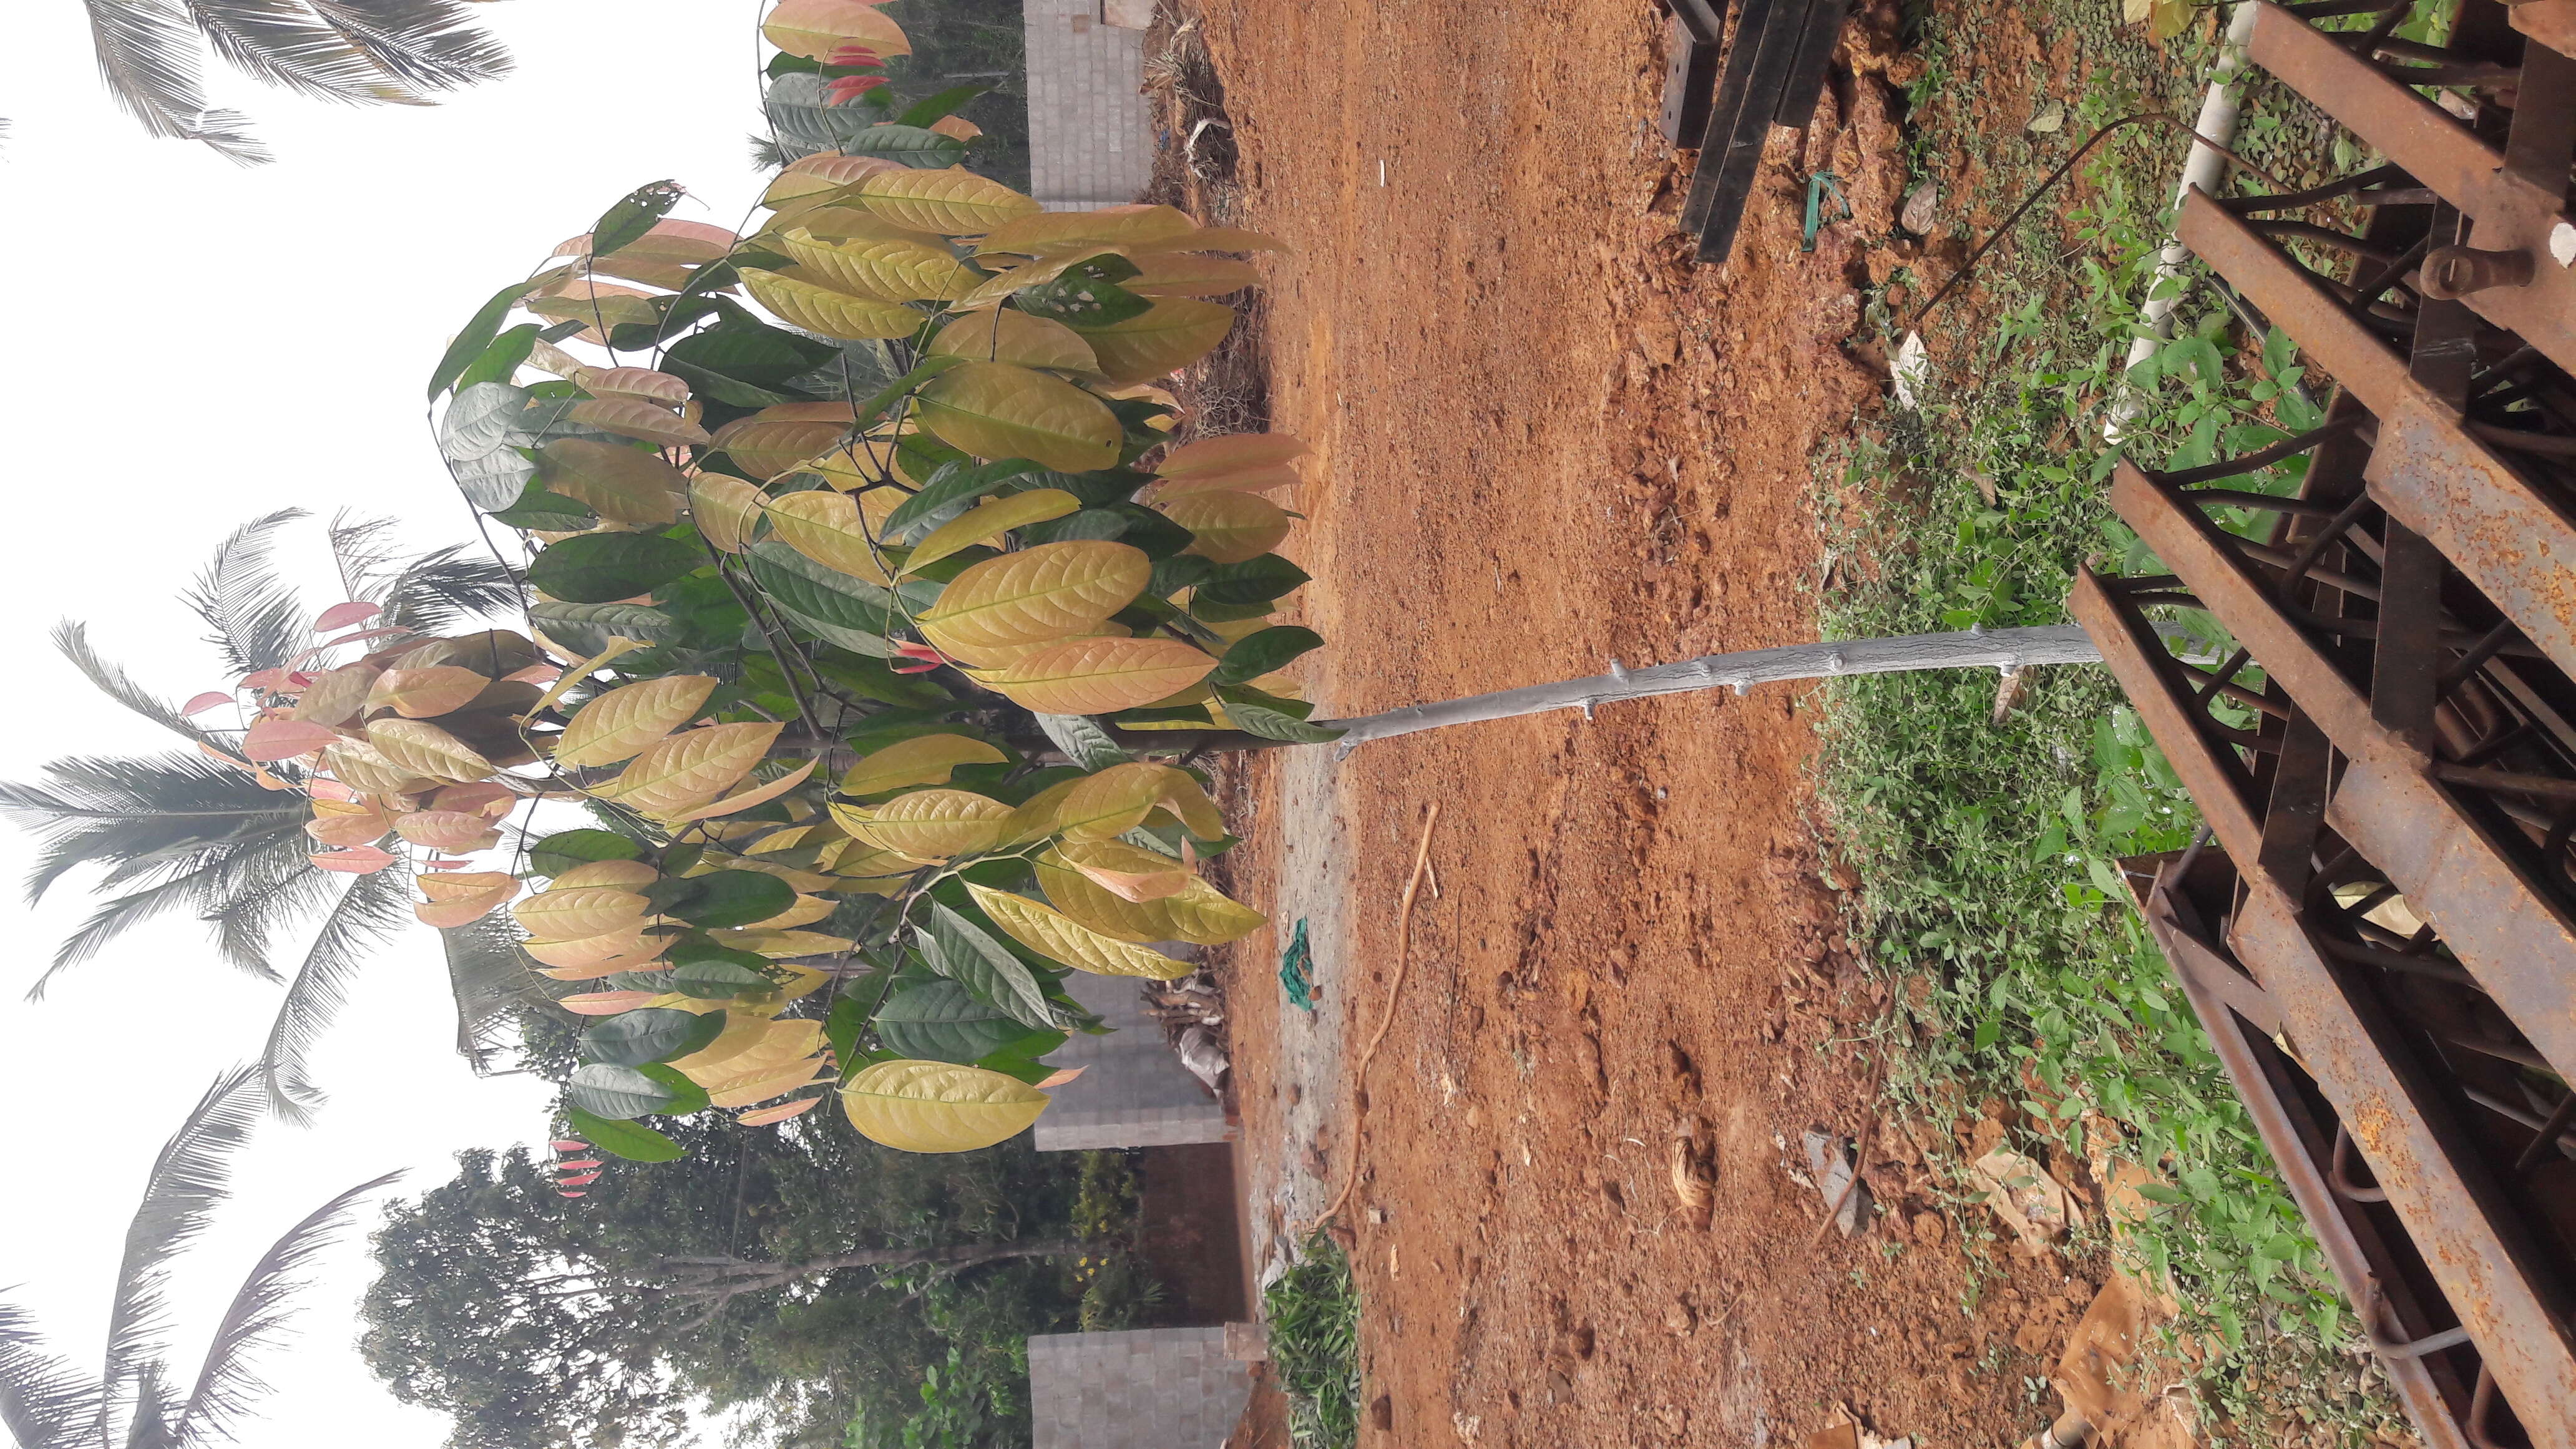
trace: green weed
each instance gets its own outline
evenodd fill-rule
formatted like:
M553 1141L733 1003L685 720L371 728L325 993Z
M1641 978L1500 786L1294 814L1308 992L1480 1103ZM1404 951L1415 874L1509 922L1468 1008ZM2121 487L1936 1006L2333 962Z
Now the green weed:
M1292 1440L1299 1449L1343 1449L1356 1443L1360 1385L1357 1355L1360 1306L1346 1255L1330 1238L1318 1233L1303 1245L1303 1259L1264 1292L1264 1312L1269 1334L1269 1351L1290 1400Z

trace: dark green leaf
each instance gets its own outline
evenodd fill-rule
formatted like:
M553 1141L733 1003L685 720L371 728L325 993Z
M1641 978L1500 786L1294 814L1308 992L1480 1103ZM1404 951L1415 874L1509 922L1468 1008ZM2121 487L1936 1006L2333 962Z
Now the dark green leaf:
M515 504L491 513L493 519L516 529L561 533L585 531L597 525L598 520L581 502L543 488L541 483L533 481Z
M674 342L664 354L663 366L722 400L748 406L764 406L791 399L777 391L798 375L813 370L837 356L831 344L764 323L732 303L718 299L719 323ZM748 390L737 396L728 395L722 388L729 384Z
M559 600L578 603L609 603L649 593L693 571L705 561L699 550L686 542L648 533L586 534L557 542L539 553L529 569L530 584Z
M668 1162L685 1156L685 1149L664 1134L629 1121L605 1119L577 1106L567 1107L566 1116L570 1129L599 1149L624 1159L647 1162Z
M1035 714L1036 721L1047 737L1075 763L1088 772L1131 761L1132 756L1094 718L1080 715Z
M1197 588L1192 601L1232 606L1269 603L1310 581L1310 576L1286 559L1276 554L1265 554L1245 562L1217 567L1208 581Z
M592 828L579 828L550 834L532 843L529 865L539 874L551 877L561 875L581 864L606 860L629 860L639 858L643 849L636 841L611 831Z
M892 653L884 634L898 623L892 592L825 566L775 539L754 544L747 552L753 578L762 591L799 623L830 643L859 654L882 658Z
M1131 502L1107 504L1105 510L1120 514L1128 520L1128 526L1120 536L1120 541L1138 549L1157 562L1178 555L1195 541L1194 534L1153 509Z
M723 1012L699 1014L671 1008L641 1007L609 1017L582 1033L578 1041L582 1053L597 1062L633 1067L666 1061L702 1048L723 1029Z
M603 652L612 637L625 637L648 643L667 643L677 640L684 633L680 621L661 609L645 605L586 603L579 604L542 601L530 607L530 620L545 636L587 657Z
M1066 1024L1060 1011L1046 1000L1044 992L1031 970L993 937L955 911L934 901L918 936L918 945L933 970L963 985L981 999L1030 1027L1057 1028Z
M670 990L700 1000L725 1000L747 993L771 990L779 984L766 973L764 959L752 953L711 946L700 946L698 958L676 966L667 976ZM676 947L673 954L676 959L681 952Z
M941 465L926 479L922 488L887 515L883 528L886 537L907 542L918 526L933 523L933 516L950 507L977 499L1022 475L1041 471L1038 464L1022 458L983 463L952 462Z
M780 878L758 872L728 870L681 878L665 877L644 888L644 894L661 912L703 929L743 926L779 915L794 905L795 890Z
M965 157L965 144L956 138L913 125L889 124L864 127L842 141L838 148L843 154L875 156L894 160L918 169L941 169L959 164Z
M711 1104L707 1091L672 1065L661 1063L648 1063L637 1068L646 1076L661 1084L674 1095L662 1111L666 1115L685 1115L708 1108Z
M1216 566L1203 556L1177 553L1154 561L1146 592L1152 596L1163 597L1205 581Z
M1030 544L1073 541L1108 541L1118 539L1132 525L1127 517L1111 509L1085 509L1058 519L1022 526L1018 531L1022 539Z
M990 88L981 86L963 85L943 90L914 103L897 117L899 124L911 127L925 127L957 111Z
M892 994L876 1018L877 1031L886 1046L906 1057L970 1064L1030 1034L1030 1027L999 1009L980 1001L956 980L935 979L904 987Z
M1152 301L1115 284L1119 280L1137 275L1137 267L1124 258L1111 254L1075 265L1056 279L1018 290L1013 295L1016 306L1032 315L1078 327L1109 327L1141 315L1152 306Z
M855 996L846 995L833 1002L826 1019L825 1038L846 1077L854 1069L855 1043L868 1023L867 1007Z
M882 659L835 648L822 651L812 659L813 668L828 682L858 697L904 708L936 708L951 703L951 695L927 675L900 675Z
M669 212L685 191L675 181L663 180L638 188L602 214L591 229L590 255L594 259L610 255L648 234L656 222Z
M1277 626L1258 631L1243 638L1226 651L1212 679L1219 683L1242 683L1276 671L1288 663L1323 644L1321 636L1311 630L1296 626Z
M609 1063L593 1063L577 1067L566 1088L573 1106L598 1117L622 1121L665 1110L674 1097L669 1088L629 1066Z
M948 355L925 357L902 377L888 384L856 409L854 428L864 430L902 397L969 359Z
M1346 731L1321 727L1268 707L1227 701L1224 707L1227 718L1241 731L1264 738L1295 743L1322 743L1339 739Z
M454 382L461 389L483 381L509 382L532 352L540 330L536 323L517 325L500 334Z
M427 389L427 396L433 400L458 380L489 348L507 315L519 298L534 288L536 282L524 279L506 285L479 308L442 356Z

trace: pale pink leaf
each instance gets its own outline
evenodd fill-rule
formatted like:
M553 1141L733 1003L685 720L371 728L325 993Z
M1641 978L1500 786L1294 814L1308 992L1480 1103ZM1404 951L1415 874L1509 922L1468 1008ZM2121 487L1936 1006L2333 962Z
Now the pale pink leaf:
M598 1016L613 1015L644 1006L657 997L655 993L636 991L614 991L608 992L579 994L562 998L557 1004L576 1014Z
M789 1119L808 1111L822 1101L822 1097L810 1097L741 1113L736 1118L738 1124L745 1126L762 1126Z
M342 737L328 727L285 718L265 718L253 724L245 737L244 753L251 762L260 763L279 761L310 753L340 742Z
M393 864L398 858L377 846L363 847L313 854L308 857L316 867L326 870L354 874L369 874Z
M1082 1075L1087 1068L1078 1066L1058 1070L1034 1085L1041 1089L1057 1087L1068 1083Z
M596 1171L559 1180L561 1187L582 1187L596 1181L600 1174Z
M574 1199L586 1197L586 1192L578 1191L560 1191L558 1196L567 1199Z
M551 1140L549 1146L559 1151L570 1151L587 1150L590 1145L582 1140Z
M381 605L362 601L350 601L333 606L321 613L314 626L315 632L325 634L371 619L383 611Z
M209 691L193 697L186 702L181 711L183 715L191 716L235 701L235 696L229 692Z

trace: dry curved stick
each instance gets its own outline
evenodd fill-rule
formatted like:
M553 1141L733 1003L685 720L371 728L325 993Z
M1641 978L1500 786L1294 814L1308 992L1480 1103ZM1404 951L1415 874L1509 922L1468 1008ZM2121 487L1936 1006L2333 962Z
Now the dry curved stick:
M2108 123L2088 138L2044 180L2026 196L1927 301L1915 311L1908 327L1919 329L1923 318L1958 287L1996 243L2008 235L2023 215L2100 142L2122 127L2144 122L2158 122L2183 132L2197 142L2283 191L2289 190L2285 183L2228 148L2211 140L2170 114L2159 112L2133 114Z
M1398 953L1394 978L1390 984L1378 1026L1353 1070L1354 1103L1352 1120L1350 1162L1342 1188L1330 1205L1307 1225L1303 1238L1339 1214L1355 1186L1359 1168L1361 1133L1366 1111L1359 1101L1368 1067L1389 1032L1409 965L1410 922L1418 892L1428 868L1428 849L1442 806L1436 800L1429 808L1417 847L1410 877L1400 900L1398 927Z

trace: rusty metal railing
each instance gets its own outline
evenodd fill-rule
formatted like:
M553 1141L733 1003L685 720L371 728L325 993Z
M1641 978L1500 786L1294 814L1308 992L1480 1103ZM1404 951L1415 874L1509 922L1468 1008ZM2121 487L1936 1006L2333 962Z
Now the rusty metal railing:
M2417 1426L2435 1449L2576 1443L2576 767L2576 257L2566 200L2576 149L2576 60L2518 33L2502 5L2468 0L2442 48L2392 38L2407 10L2344 0L2288 8L2258 3L2249 54L2387 159L2341 183L2291 196L2188 197L2180 237L2338 386L2321 427L2253 456L2186 471L2118 467L2110 501L2171 573L2149 578L2080 577L2071 605L2204 812L2208 843L2160 864L2141 907ZM2152 621L2171 607L2207 610L2236 650L2207 669L2172 657ZM2295 497L2248 488L2243 477L2300 454L2307 466ZM2313 18L2370 16L2369 28L2329 32Z

